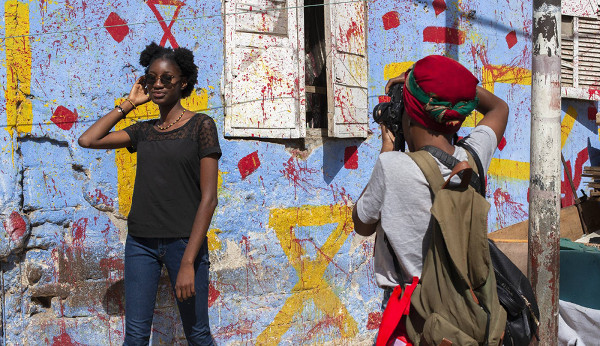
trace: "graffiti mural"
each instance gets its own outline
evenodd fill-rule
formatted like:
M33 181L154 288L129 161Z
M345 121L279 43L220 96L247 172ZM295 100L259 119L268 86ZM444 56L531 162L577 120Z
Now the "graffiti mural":
M198 85L184 104L187 109L208 114L216 120L223 156L220 161L218 187L219 204L207 236L211 262L209 309L212 331L218 344L371 344L381 319L381 291L375 284L372 262L373 240L352 233L351 208L367 182L380 150L380 131L369 112L382 99L386 80L401 73L426 54L444 54L461 62L477 76L482 86L506 100L512 112L508 128L491 163L487 177L490 231L528 219L531 65L531 1L417 0L330 1L323 11L324 18L351 12L323 25L334 73L329 76L331 110L325 97L323 119L333 123L332 128L307 128L307 92L327 95L327 87L306 84L305 62L315 57L304 53L303 1L255 0L232 9L219 0L77 1L43 1L7 0L0 9L2 36L0 40L0 75L5 89L0 95L0 198L1 337L6 344L93 345L120 345L124 337L123 254L137 159L126 150L86 150L77 146L77 139L89 125L120 103L144 71L138 63L139 53L152 41L166 46L191 48L200 71ZM600 137L596 123L597 101L564 99L562 105L562 153L578 194L587 187L582 167L600 164ZM152 338L152 345L186 344L166 272L160 280ZM241 37L252 37L233 58L225 55L229 22L238 23ZM145 103L116 125L116 130L158 115L156 106ZM228 96L241 91L257 94L251 106L237 98L235 118L227 118ZM573 205L573 193L563 171L562 206ZM464 137L482 118L476 112L468 118L459 134ZM260 124L262 130L255 133L249 124L267 114L282 116ZM295 51L295 58L264 59L267 46L270 54ZM293 71L294 80L282 82L272 71ZM246 80L225 90L232 77ZM281 36L292 28L294 40ZM293 104L282 111L276 104ZM239 21L228 21L237 14Z

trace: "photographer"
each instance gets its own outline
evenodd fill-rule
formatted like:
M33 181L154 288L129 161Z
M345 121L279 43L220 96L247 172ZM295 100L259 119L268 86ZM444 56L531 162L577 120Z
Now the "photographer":
M412 159L404 153L396 150L400 146L394 146L395 136L403 136L410 151L414 152L426 146L433 146L461 161L467 160L467 154L464 148L454 145L453 140L463 121L475 109L485 116L464 140L478 155L486 172L494 152L505 131L509 110L506 103L491 93L478 86L478 79L458 62L442 56L432 55L419 60L410 70L388 81L385 91L400 92L404 91L401 96L393 95L391 104L375 108L375 120L381 122L382 136L381 154L374 167L370 180L353 210L353 219L356 233L367 237L377 232L374 256L374 268L377 284L385 290L382 306L384 308L394 287L411 283L413 277L420 277L424 258L429 245L432 195L424 175ZM436 159L443 177L447 179L452 171ZM398 108L397 101L404 103L399 114L383 114ZM398 124L390 124L390 119L395 120ZM397 131L390 131L396 125Z

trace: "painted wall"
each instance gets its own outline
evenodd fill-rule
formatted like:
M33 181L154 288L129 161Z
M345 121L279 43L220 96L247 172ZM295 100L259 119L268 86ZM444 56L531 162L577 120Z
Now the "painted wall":
M185 101L188 109L205 111L215 119L222 137L223 115L220 84L223 65L223 24L220 1L133 0L99 1L6 1L0 11L4 33L0 43L0 77L4 91L0 97L4 115L0 119L0 246L2 298L2 339L8 344L121 344L123 336L123 251L136 159L124 150L88 150L77 147L76 139L87 127L127 95L133 82L144 72L138 63L139 52L152 40L170 46L184 46L193 50L201 72L195 93ZM353 234L350 209L367 182L379 151L379 129L371 121L369 139L331 139L303 151L294 142L220 139L224 155L220 162L219 204L208 236L212 264L209 305L212 329L219 344L370 343L381 317L380 306L381 293L374 281L372 262L373 241ZM460 61L477 75L483 86L508 101L512 118L488 173L489 226L491 231L527 219L528 209L531 26L531 3L518 1L420 1L372 0L368 4L369 110L377 103L386 81L426 54L445 54ZM582 165L598 165L600 143L595 122L597 103L571 100L563 102L563 152L579 188L583 188ZM153 344L184 344L167 276L161 280L153 331ZM150 105L138 108L130 117L140 119L154 117L158 110ZM478 121L476 114L466 121L463 136ZM565 179L563 205L572 204ZM118 130L135 121L129 119L117 125Z

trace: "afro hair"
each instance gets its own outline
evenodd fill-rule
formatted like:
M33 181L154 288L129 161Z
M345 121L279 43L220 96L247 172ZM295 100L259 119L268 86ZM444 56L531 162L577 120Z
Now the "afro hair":
M147 46L141 53L139 62L145 69L145 73L147 73L150 65L155 61L159 59L166 59L172 61L180 68L183 77L185 77L187 81L187 85L182 91L182 97L184 98L190 96L197 82L198 74L198 68L196 64L195 66L193 53L189 49L183 48L169 48L160 46L154 42L153 42Z

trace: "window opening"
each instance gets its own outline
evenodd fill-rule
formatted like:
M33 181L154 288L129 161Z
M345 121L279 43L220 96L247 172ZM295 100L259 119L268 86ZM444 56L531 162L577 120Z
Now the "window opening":
M327 109L328 105L327 98L326 58L325 27L324 0L305 0L304 17L305 53L305 79L306 101L306 122L307 128L327 128Z

